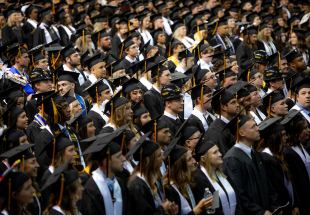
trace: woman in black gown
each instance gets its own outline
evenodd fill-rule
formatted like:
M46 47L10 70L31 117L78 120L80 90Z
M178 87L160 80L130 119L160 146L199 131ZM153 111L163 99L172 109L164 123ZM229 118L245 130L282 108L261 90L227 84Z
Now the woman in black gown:
M299 214L299 202L297 194L295 190L295 184L292 183L292 176L289 170L287 162L283 152L283 148L286 144L287 138L286 132L284 127L279 123L278 118L272 118L268 119L259 125L260 133L262 138L258 145L257 151L261 152L263 158L266 163L266 169L268 177L271 183L278 194L277 202L281 205L286 205L288 201L290 203L288 206L282 209L284 215L295 214Z
M34 5L30 4L30 5L25 11L25 13L27 20L22 27L22 29L24 32L26 38L26 42L29 50L33 48L33 36L34 32L37 27L38 21L37 23L38 9Z
M75 29L70 25L71 21L71 19L70 15L66 13L62 8L60 11L55 14L55 20L61 24L58 25L58 29L60 37L60 45L64 47L70 44L70 41L73 34L75 34Z

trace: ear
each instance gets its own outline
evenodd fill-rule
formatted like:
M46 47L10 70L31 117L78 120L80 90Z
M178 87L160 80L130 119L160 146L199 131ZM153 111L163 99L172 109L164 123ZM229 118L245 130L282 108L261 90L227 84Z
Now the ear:
M203 154L200 158L200 159L204 164L205 162L205 158ZM197 162L199 162L198 160Z
M12 191L12 196L15 200L16 199L16 195L17 196L15 191L13 193Z
M222 105L222 111L227 111L228 106L226 105Z
M71 87L72 89L75 88L75 83L71 83Z
M245 136L245 132L244 131L239 129L239 134L242 138L243 137Z
M151 136L152 139L155 140L155 132L153 132Z

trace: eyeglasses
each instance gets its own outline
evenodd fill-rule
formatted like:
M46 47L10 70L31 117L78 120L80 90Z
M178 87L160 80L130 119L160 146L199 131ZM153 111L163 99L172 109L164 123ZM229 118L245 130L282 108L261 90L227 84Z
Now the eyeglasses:
M254 79L260 79L264 77L261 75L256 76L258 77L254 77Z
M199 139L201 137L201 133L198 137L194 138L190 138L189 140Z

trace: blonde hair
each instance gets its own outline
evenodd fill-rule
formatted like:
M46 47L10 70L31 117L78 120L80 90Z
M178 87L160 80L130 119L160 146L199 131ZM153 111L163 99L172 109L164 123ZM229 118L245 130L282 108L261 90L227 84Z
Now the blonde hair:
M96 33L94 32L98 32L102 30L103 30L103 26L102 22L96 22L94 26L94 31L92 32Z
M265 29L261 30L258 34L257 38L259 39L257 40L263 41L264 40L264 36L263 36ZM273 39L270 35L268 39L268 40L272 42L273 42Z
M93 55L93 51L91 45L89 43L85 43L85 45L83 45L83 42L81 38L79 37L76 41L76 45L77 47L83 54L87 51L89 51L89 55L91 56ZM86 41L86 38L85 39Z
M179 40L180 41L182 41L183 38L180 36L180 27L176 29L172 36L172 38L175 38Z
M211 178L212 182L214 182L218 179L214 178L213 179L212 173L212 169L211 164L209 160L210 155L212 152L209 148L208 152L207 152L203 155L205 160L205 163L204 163L200 161L201 165L205 168L210 178ZM221 166L220 166L214 171L219 174L224 178L228 178L227 177L223 172L221 168Z
M16 25L16 22L12 21L10 18L10 17L12 14L8 17L7 21L7 25L10 27L13 27L11 26Z
M240 112L244 107L242 104L242 103L246 97L242 97L244 98L237 99L238 105L239 103L238 112ZM239 114L242 115L246 115L251 116L250 111L246 111L246 109L245 109ZM253 106L252 107L253 109Z
M194 40L199 41L200 41L204 38L203 37L203 33L206 31L207 31L207 30L203 30L199 32L200 36L200 37L199 39L199 36L197 31L194 35ZM205 39L204 44L208 44L208 43ZM200 38L201 38L202 38L201 40Z
M192 89L192 83L190 78L185 84L184 86L184 90L186 91L190 89L191 87ZM190 91L186 93L188 93L190 96L191 92L192 91Z

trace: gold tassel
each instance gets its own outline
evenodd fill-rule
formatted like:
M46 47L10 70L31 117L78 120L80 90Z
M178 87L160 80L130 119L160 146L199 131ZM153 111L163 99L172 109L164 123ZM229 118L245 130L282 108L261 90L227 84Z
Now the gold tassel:
M200 45L197 46L198 52L198 58L200 61L200 53L199 48L200 50L199 46Z
M98 107L99 109L99 96L97 90L97 85L96 88L96 98Z
M54 123L56 123L60 121L61 119L61 117L57 109L56 105L53 100L53 98L51 98L52 105L53 107L54 119Z
M160 79L159 72L160 68L159 70L159 63L158 65L157 78L158 88L160 85Z
M297 89L295 89L295 105L297 101Z
M108 148L107 152L108 156L107 165L107 177L109 177L110 170L108 169L110 169L109 165L111 157L110 156L110 148Z
M34 61L33 57L34 58L32 54L32 62L34 69L36 69Z
M224 69L226 69L226 58L224 53ZM222 47L222 46L221 45L221 47Z
M225 82L225 78L226 74L224 70L223 76L223 80L222 87L224 87Z
M24 172L25 168L25 155L22 155L22 172Z
M239 142L239 123L240 121L238 116L237 118L237 127L236 140L238 144Z
M157 127L156 118L154 121L154 126L155 138L155 142L157 142Z
M186 68L187 66L187 50L185 51L186 53L186 59L185 57L186 61Z
M145 66L146 78L147 81L148 77L147 79L147 73L146 60L145 62Z
M280 52L278 50L278 56L279 64L279 68L281 68L281 63Z
M113 78L113 74L112 69L113 71L113 65L111 65L111 78Z
M289 93L290 97L291 98L292 98L292 94L291 89L293 81L293 79L291 77L290 84L290 95Z
M140 154L140 159L139 163L140 167L140 174L142 178L142 154L143 150L141 147Z
M237 100L238 96L236 91L235 99L237 103L238 101Z
M171 177L171 171L170 158L170 154L168 157L168 165L169 165L168 169L169 167L168 172L168 185L170 185Z
M43 95L42 96L42 103L41 107L42 115L41 115L44 120L44 108Z
M221 94L219 99L220 101L220 118L221 120L222 110L222 105Z
M51 166L54 166L55 152L56 140L54 137L53 146L53 151L52 162Z
M100 46L100 31L98 34L98 49Z
M123 149L125 143L126 145L125 140L125 132L124 130L123 134L121 148L121 152Z
M83 45L85 45L85 38L84 29L83 32Z
M130 21L128 19L128 26L129 32L131 30L130 27ZM129 33L129 36L131 36L131 33Z
M54 60L54 56L53 58L53 62L52 66L55 70L55 65L58 60L60 56L60 52L59 52L57 57L55 61ZM53 56L53 55L52 54L52 56Z
M201 90L201 101L200 104L202 108L203 106L203 86L205 85L202 85Z
M218 26L218 22L217 21L214 31L213 30L212 35L214 35L216 31Z
M199 26L197 26L197 30L199 39L201 41L202 40L199 29Z
M291 35L293 28L293 27L291 24L290 33Z
M124 43L122 43L122 46L120 54L119 59L121 59L123 51L124 45Z
M250 69L248 69L247 80L248 83L250 80Z
M111 124L113 124L113 101L111 101Z
M268 118L270 118L271 106L271 100L272 96L270 96L269 101L268 115Z
M171 42L169 42L168 53L168 57L172 56L171 55Z
M61 204L62 199L64 188L64 180L65 182L64 174L61 174L61 183L60 194L58 204L59 207Z
M195 87L196 86L195 81L195 77L193 75L193 86Z

